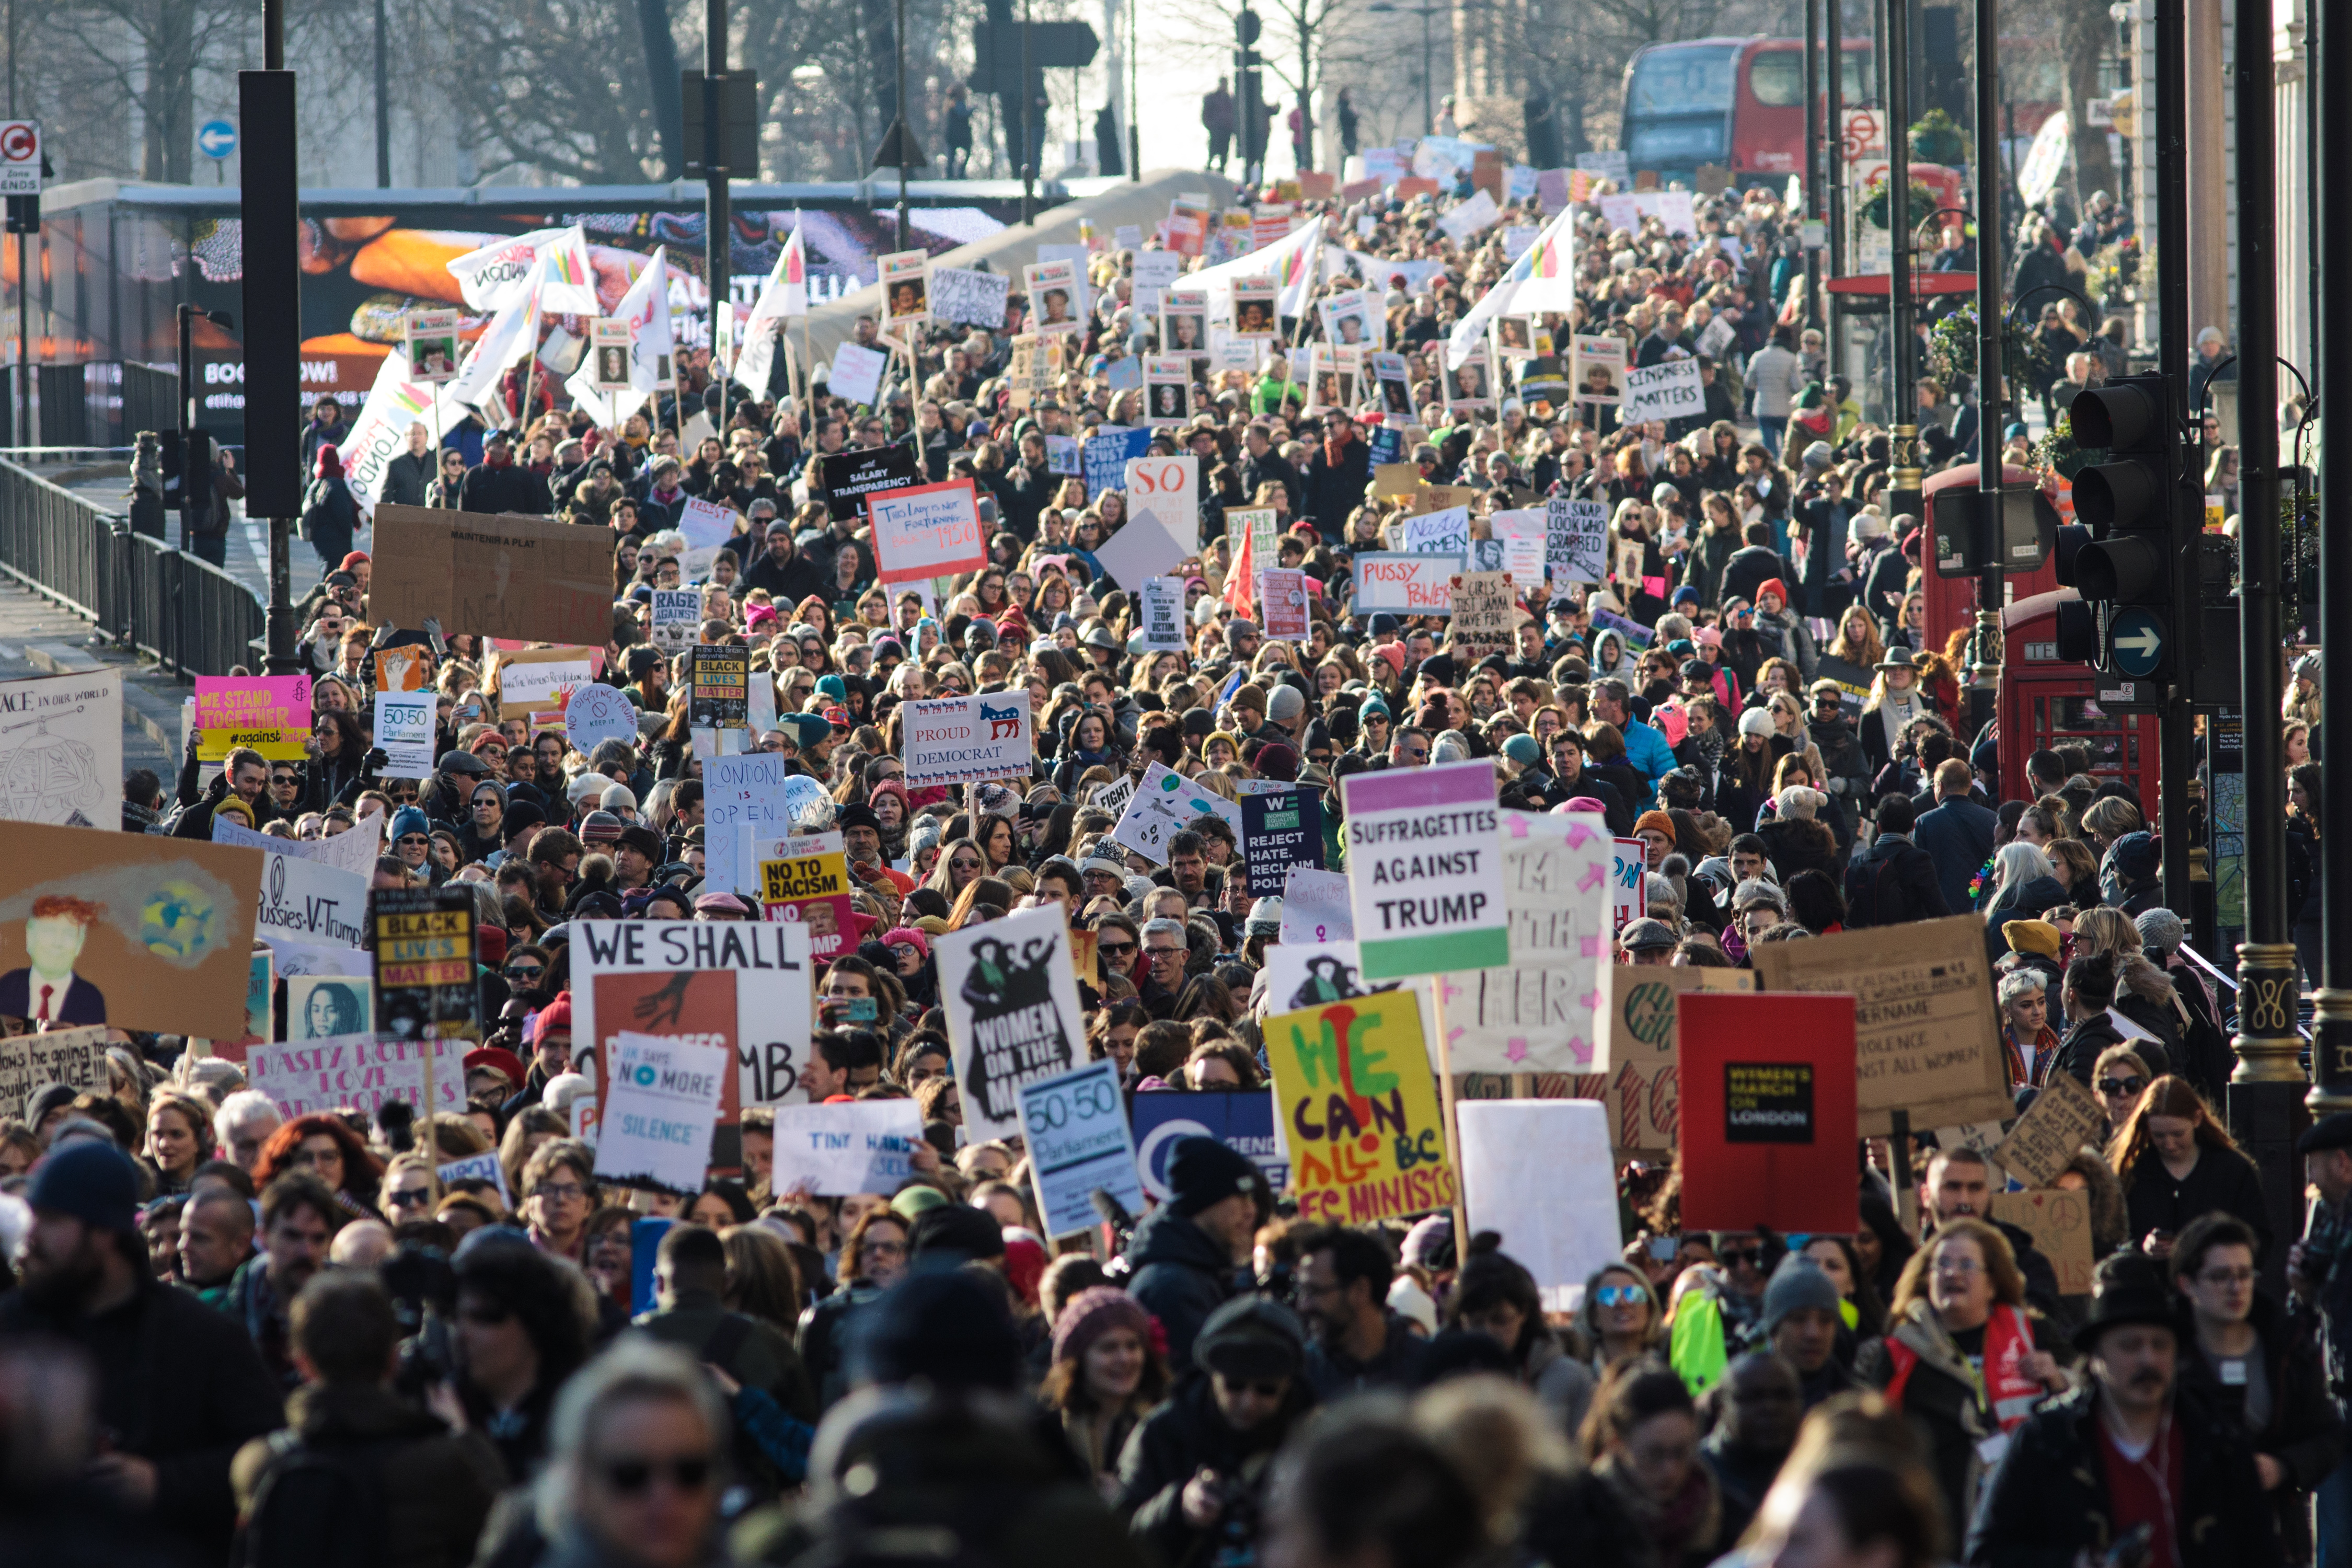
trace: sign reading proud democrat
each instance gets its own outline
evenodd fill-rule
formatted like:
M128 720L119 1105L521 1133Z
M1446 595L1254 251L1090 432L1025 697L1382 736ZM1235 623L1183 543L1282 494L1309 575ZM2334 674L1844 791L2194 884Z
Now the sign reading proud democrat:
M961 698L908 702L902 709L902 751L908 788L1029 777L1034 759L1029 692L1025 689Z

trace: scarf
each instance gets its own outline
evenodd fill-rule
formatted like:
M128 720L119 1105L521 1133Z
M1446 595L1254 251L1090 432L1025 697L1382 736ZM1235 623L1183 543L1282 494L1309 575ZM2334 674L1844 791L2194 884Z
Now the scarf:
M1677 1496L1663 1503L1652 1500L1621 1468L1614 1455L1604 1456L1593 1468L1646 1538L1656 1547L1658 1562L1675 1564L1695 1552L1712 1554L1721 1528L1720 1500L1710 1471L1704 1461L1694 1457L1685 1483Z
M1343 426L1337 438L1327 435L1323 444L1324 453L1327 464L1336 467L1344 461L1348 448L1353 438L1352 427Z

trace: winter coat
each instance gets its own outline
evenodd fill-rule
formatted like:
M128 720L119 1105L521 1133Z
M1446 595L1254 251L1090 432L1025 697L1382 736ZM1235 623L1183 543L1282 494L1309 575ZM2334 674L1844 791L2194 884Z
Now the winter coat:
M1128 1292L1159 1321L1165 1333L1171 1371L1181 1376L1192 1370L1191 1348L1207 1317L1234 1294L1234 1264L1223 1247L1205 1233L1188 1216L1163 1207L1148 1215L1138 1227L1127 1257L1132 1272Z
M1912 842L1908 835L1883 833L1848 868L1845 884L1847 929L1887 925L1946 916L1953 911L1942 895L1933 858Z
M383 1568L460 1568L470 1562L506 1473L495 1448L477 1432L450 1430L438 1416L408 1405L383 1387L315 1385L302 1387L288 1400L288 1430L246 1443L231 1464L231 1478L241 1516L248 1513L272 1459L298 1449L324 1453L350 1449L381 1476ZM325 1543L336 1539L335 1527L323 1518L303 1516L300 1493L277 1500L268 1522L269 1547L261 1567L319 1561L304 1542Z
M2305 1503L2307 1496L2334 1468L2345 1450L2345 1427L2329 1393L2318 1347L2293 1325L2278 1303L2257 1290L2249 1320L2258 1333L2271 1398L2270 1419L2259 1432L2245 1429L2243 1386L2224 1385L2197 1344L2193 1320L2184 1299L2179 1304L2178 1376L2184 1393L2200 1401L2221 1424L2245 1436L2256 1452L2273 1456L2289 1471L2289 1482L2272 1492L2280 1534L2296 1561L2308 1561L2310 1553Z
M1782 888L1801 870L1819 870L1833 879L1837 877L1837 853L1834 834L1820 822L1791 817L1772 819L1760 826L1757 832L1765 844L1766 853Z
M1913 832L1916 842L1934 858L1948 908L1958 910L1973 907L1968 886L1993 850L1998 814L1957 795L1919 815Z
M2143 1153L2122 1176L2132 1239L2137 1242L2156 1229L2179 1234L2195 1217L2218 1211L2237 1217L2254 1231L2265 1253L2273 1234L2256 1167L2243 1154L2221 1148L2199 1145L2198 1159L2186 1176L2174 1180L2153 1148Z
M1164 1568L1200 1568L1218 1543L1218 1531L1195 1530L1183 1517L1181 1498L1185 1485L1203 1468L1254 1491L1261 1491L1273 1453L1294 1425L1314 1404L1304 1379L1293 1378L1284 1407L1273 1418L1244 1434L1231 1429L1216 1405L1209 1377L1189 1375L1131 1436L1121 1457L1119 1511L1129 1517L1132 1532L1156 1548ZM1228 1519L1250 1510L1233 1510Z

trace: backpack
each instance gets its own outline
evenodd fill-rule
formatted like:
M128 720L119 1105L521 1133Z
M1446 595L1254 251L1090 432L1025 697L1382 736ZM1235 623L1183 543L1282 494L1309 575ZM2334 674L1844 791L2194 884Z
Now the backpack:
M240 1527L233 1561L240 1568L312 1568L326 1563L340 1568L383 1568L387 1560L388 1502L383 1480L384 1467L399 1441L315 1447L289 1428L269 1436L270 1456L257 1481L251 1508Z

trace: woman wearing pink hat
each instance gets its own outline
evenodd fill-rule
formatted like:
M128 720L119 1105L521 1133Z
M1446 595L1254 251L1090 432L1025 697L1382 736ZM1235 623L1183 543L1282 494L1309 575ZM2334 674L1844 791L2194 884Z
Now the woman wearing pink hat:
M1041 1387L1041 1398L1059 1417L1074 1450L1088 1467L1106 1500L1118 1497L1118 1463L1130 1434L1164 1395L1171 1380L1158 1342L1158 1328L1143 1307L1122 1290L1100 1285L1080 1292L1064 1306L1053 1327L1053 1364Z

